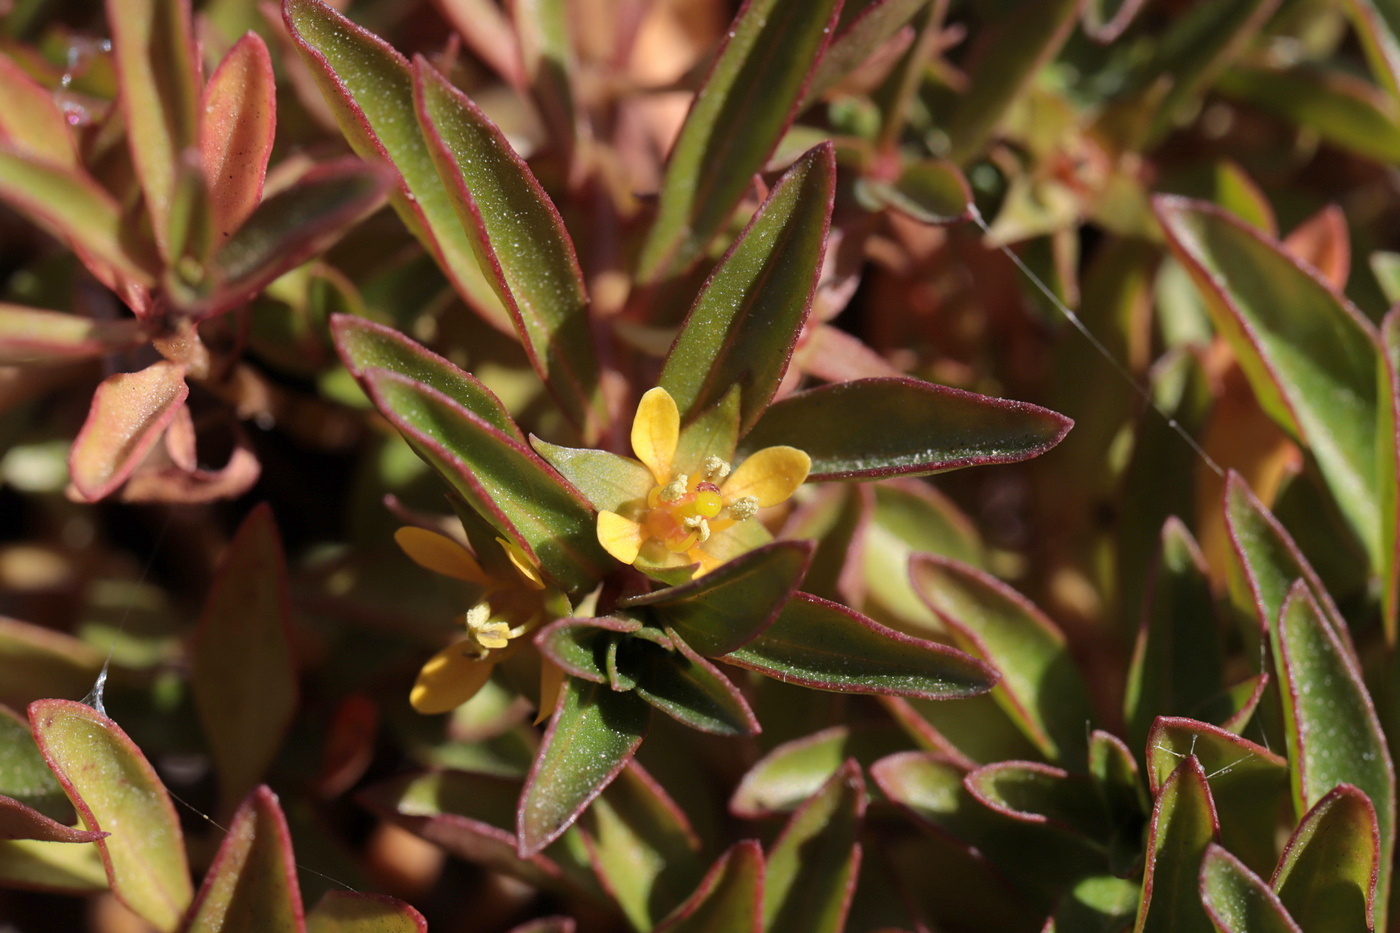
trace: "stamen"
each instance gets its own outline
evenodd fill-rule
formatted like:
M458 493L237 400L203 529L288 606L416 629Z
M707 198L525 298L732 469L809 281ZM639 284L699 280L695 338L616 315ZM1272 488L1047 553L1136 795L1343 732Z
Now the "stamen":
M718 456L710 455L703 462L706 479L712 482L718 482L728 476L731 471L731 465Z
M728 504L729 515L736 521L744 521L754 516L758 510L758 499L753 496L744 496Z
M689 530L698 534L698 543L703 543L707 541L710 536L711 532L707 519L701 516L693 516L683 520L682 525Z
M672 481L662 488L659 494L660 502L669 503L677 501L687 494L688 478L685 474L677 474Z

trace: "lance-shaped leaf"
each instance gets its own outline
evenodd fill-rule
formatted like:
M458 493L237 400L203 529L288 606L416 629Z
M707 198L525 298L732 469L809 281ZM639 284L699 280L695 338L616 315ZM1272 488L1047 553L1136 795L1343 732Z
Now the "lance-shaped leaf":
M588 313L588 300L572 242L552 201L501 131L477 106L420 57L413 64L415 100L424 135L453 207L499 299L510 312L530 362L566 412L581 425L601 417L596 351Z
M758 721L739 689L708 661L681 640L674 640L672 651L644 639L627 639L618 643L618 665L635 684L635 692L653 706L691 728L719 735L754 735L761 731Z
M17 828L43 826L47 832L58 832L54 826L69 832L79 832L64 825L75 821L75 813L57 779L47 766L36 744L28 723L7 707L0 705L0 795L4 795L0 800L0 839L43 839L47 836L15 832ZM34 818L46 821L39 824Z
M275 795L265 786L258 787L239 806L198 893L183 933L233 933L240 930L274 933L300 933L305 930L302 903L288 826Z
M1361 42L1372 71L1379 83L1385 87L1394 100L1400 100L1400 10L1386 0L1347 0L1345 6L1355 22L1357 36Z
M810 72L829 41L840 5L836 0L747 0L732 24L714 65L695 98L670 156L656 216L638 262L638 279L645 283L657 282L691 265L722 228L794 117Z
M608 682L607 659L609 645L616 640L614 635L634 633L643 626L635 619L611 616L586 618L565 618L556 620L539 631L534 640L539 650L550 660L571 676L601 684Z
M1326 622L1303 581L1298 581L1289 592L1272 633L1278 675L1280 679L1295 806L1300 815L1319 802L1339 784L1352 784L1370 799L1378 830L1379 864L1389 866L1395 847L1395 776L1385 737L1355 660ZM1376 926L1384 930L1390 878L1387 871L1378 878L1375 902Z
M606 686L567 678L541 748L528 776L518 809L517 846L522 859L534 855L559 836L630 761L639 746L650 719L650 708L640 697L611 690Z
M68 700L39 700L29 706L30 721L43 754L89 830L111 827L114 834L97 842L112 889L121 902L161 931L174 931L193 895L179 822L170 799L148 761L116 723L90 707Z
M1384 562L1381 566L1383 624L1388 644L1394 648L1400 635L1400 371L1400 307L1386 315L1381 327L1382 365L1379 373L1381 405L1379 414L1378 435L1379 457L1378 475L1380 489L1382 552Z
M0 703L21 708L36 699L50 697L80 697L90 690L104 662L104 655L85 642L62 632L0 616Z
M733 388L739 389L741 434L755 423L777 390L809 310L824 255L835 190L835 158L829 142L808 152L786 172L702 288L667 356L658 384L675 398L683 421L720 403Z
M901 731L887 728L852 728L845 726L836 726L777 745L746 772L729 801L729 811L738 816L751 820L794 811L810 798L850 759L866 767L908 746Z
M320 165L305 174L297 183L262 202L230 238L213 254L206 268L208 294L192 303L194 311L206 315L225 310L249 298L278 276L328 249L351 225L379 205L391 182L386 170L351 159Z
M724 563L699 579L623 600L620 605L634 611L645 607L648 615L661 625L674 630L693 650L710 657L723 656L752 640L770 626L802 580L811 559L812 543L803 541L783 541L762 546Z
M0 839L0 883L8 887L25 888L79 896L108 890L109 884L97 847L92 844L16 839Z
M1060 442L1074 422L1058 413L1027 403L989 397L907 378L871 378L820 387L793 395L769 407L741 445L748 453L767 446L788 445L805 451L811 458L810 481L932 474L970 466L1023 461L1040 455Z
M864 178L858 184L858 196L873 203L874 207L890 207L922 223L949 224L967 218L972 202L971 191L963 174L953 163L943 160L929 159L903 165L897 177L887 180Z
M861 847L858 836L865 812L866 793L859 767L852 761L833 776L790 820L768 854L764 888L764 929L770 933L838 933L843 930L861 860Z
M592 508L528 447L436 389L387 370L370 369L362 377L375 405L423 458L498 531L537 559L542 570L568 590L588 588L603 576L612 559L598 546Z
M1123 741L1110 733L1095 729L1091 734L1089 749L1089 772L1095 791L1108 822L1106 837L1110 872L1118 877L1131 875L1141 859L1142 833L1150 807L1143 788L1138 766L1132 752Z
M362 378L365 371L376 368L392 371L442 392L494 427L518 441L526 439L505 407L493 392L475 377L390 327L345 314L335 314L330 318L330 329L337 349L345 365L356 378Z
M380 38L351 22L320 0L286 0L282 10L291 36L307 62L351 147L364 158L391 162L403 181L390 200L402 220L433 254L465 301L493 325L508 333L513 331L511 318L482 271L469 237L458 219L450 197L439 176L417 120L409 62Z
M1241 861L1220 845L1212 842L1208 847L1201 867L1199 880L1202 902L1218 933L1302 933L1302 929L1291 917L1273 890Z
M133 319L99 321L73 314L0 303L0 365L57 363L109 354L132 348L144 341L144 336L139 323Z
M1060 832L1078 836L1096 845L1102 845L1109 831L1103 808L1092 781L1086 775L1069 773L1063 769L1037 762L1003 761L984 766L968 774L964 781L969 792L985 806L1011 819L1034 825L1046 826Z
M1205 775L1198 760L1189 756L1171 774L1158 791L1149 832L1141 901L1134 933L1154 933L1159 930L1174 933L1211 933L1212 925L1204 910L1198 890L1198 875L1206 847L1216 839L1217 825L1215 807Z
M839 25L831 43L814 68L805 93L803 108L815 102L823 93L860 66L883 45L896 36L928 0L871 0L862 4L854 1L843 4Z
M197 143L198 103L201 81L188 0L108 0L106 5L119 88L118 98L126 129L126 135L158 243L167 259L172 259L168 237L179 162L183 153Z
M1299 263L1278 245L1212 205L1174 197L1158 197L1153 204L1175 255L1188 270L1205 297L1216 326L1229 342L1264 410L1312 451L1335 499L1367 550L1373 566L1381 567L1376 427L1378 423L1377 374L1380 351L1374 329L1348 301L1308 267Z
M136 234L114 198L91 178L78 170L34 161L13 151L0 149L0 198L50 233L72 245L74 249L111 268L133 283L147 285L154 283L157 260L153 248Z
M710 869L692 894L655 928L655 933L761 933L764 877L764 864L759 844L754 840L744 840L729 848Z
M915 638L886 627L846 607L798 592L764 631L738 649L722 656L721 660L782 681L835 692L943 699L972 696L990 690L999 677L994 670L976 659L947 646Z
M1087 745L1085 726L1093 718L1086 688L1072 660L1063 633L1039 609L1009 587L984 572L951 560L930 555L917 555L911 560L910 572L916 591L955 633L958 642L990 663L1001 675L1001 681L992 696L1046 756L1076 769L1084 765Z
M306 916L306 933L429 933L426 921L414 907L388 895L333 890L327 892L317 904Z
M292 650L286 569L280 539L271 509L264 503L250 512L225 552L204 606L192 650L191 691L219 778L221 798L229 808L258 784L273 759L296 711L298 688Z
M6 105L0 113L0 141L37 160L71 170L79 168L76 140L52 93L40 85L13 59L7 56L0 56L0 90Z
M1307 933L1339 933L1369 929L1384 929L1384 907L1377 897L1387 886L1379 881L1382 873L1390 874L1379 859L1381 842L1375 809L1365 794L1350 784L1339 785L1325 795L1302 819L1285 848L1272 883L1281 903Z
M106 837L110 833L82 829L65 825L43 814L29 806L9 796L0 795L0 840L30 840L63 843L90 843Z
M96 501L106 496L123 483L167 427L188 395L183 366L162 360L136 373L119 373L105 379L96 389L88 416L74 441L69 457L69 468L74 488L88 501Z
M531 435L530 444L599 510L618 511L627 503L633 503L644 497L655 484L655 480L649 468L636 460L606 451L592 448L570 448L551 444Z
M249 32L232 47L211 76L203 91L200 107L198 141L202 174L207 185L212 226L218 242L231 235L250 215L260 200L275 133L276 103L273 69L267 47L259 35Z

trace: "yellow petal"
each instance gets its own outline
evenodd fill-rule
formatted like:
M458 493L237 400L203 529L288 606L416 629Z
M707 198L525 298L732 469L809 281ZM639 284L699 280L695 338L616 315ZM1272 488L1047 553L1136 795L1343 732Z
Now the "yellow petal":
M658 387L647 391L640 400L631 431L631 442L635 454L651 471L658 485L665 485L672 477L673 462L679 438L679 412L674 400L665 389Z
M418 712L428 714L448 712L465 702L477 693L490 677L495 662L482 659L470 654L465 643L460 642L439 652L424 665L410 694L410 702Z
M496 541L501 546L511 563L532 589L539 590L543 589L545 584L539 570L520 547L497 536Z
M600 543L607 552L623 563L630 564L636 562L642 543L642 526L611 511L600 511L598 517L597 535Z
M491 580L471 554L457 542L441 534L417 527L404 527L397 530L394 535L395 541L409 558L426 569L447 576L485 586L490 585Z
M788 446L777 446L761 449L741 463L727 479L720 490L727 502L748 496L757 498L759 507L766 507L783 502L804 482L810 470L811 459L804 451Z
M534 724L538 725L548 718L554 712L563 683L563 670L547 658L541 656L541 675L539 707Z

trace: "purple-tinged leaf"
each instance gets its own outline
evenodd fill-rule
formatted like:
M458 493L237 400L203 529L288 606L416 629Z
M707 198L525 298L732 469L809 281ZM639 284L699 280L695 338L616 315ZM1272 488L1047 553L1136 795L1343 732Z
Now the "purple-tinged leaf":
M1309 933L1348 933L1365 929L1385 929L1383 893L1387 885L1379 879L1390 872L1388 864L1380 861L1382 838L1378 827L1376 810L1364 792L1349 784L1340 784L1325 795L1303 817L1284 850L1271 884L1278 898L1298 925Z
M90 645L70 635L51 629L0 616L0 704L20 708L37 699L53 697L75 698L85 695L91 688L104 663L104 656Z
M1241 861L1220 845L1212 842L1207 848L1200 871L1199 882L1201 898L1207 912L1218 933L1302 933L1302 929L1291 917L1273 890Z
M506 83L517 89L523 89L527 82L519 44L514 29L506 14L494 0L435 0L435 4L469 50L499 74Z
M140 323L133 319L101 321L72 314L0 303L0 365L27 364L51 364L115 353L135 347L145 340Z
M1175 933L1212 933L1213 928L1202 904L1198 888L1198 875L1207 846L1216 840L1218 829L1215 807L1205 773L1196 758L1188 757L1175 768L1157 791L1149 832L1141 901L1134 933L1155 933L1160 930Z
M1096 845L1107 836L1110 828L1093 782L1083 774L1071 774L1063 769L1041 763L1021 761L1003 761L984 766L968 774L963 781L970 794L985 806L1007 818L1034 825L1043 825L1061 832L1077 835Z
M472 375L390 327L344 314L335 314L330 318L330 329L337 349L345 365L356 378L362 378L365 371L376 368L392 371L435 389L450 397L493 426L517 441L525 441L524 436L506 408L489 388Z
M657 284L692 265L721 230L795 116L811 72L830 39L840 5L839 0L746 0L730 27L713 66L695 98L669 159L655 218L638 261L638 281Z
M428 933L427 921L413 906L396 898L380 894L333 890L327 892L317 904L306 916L306 933Z
M485 275L435 166L417 120L409 62L383 40L342 16L320 0L284 0L283 15L292 37L323 93L352 149L363 158L390 162L403 181L390 200L405 225L432 253L465 302L496 328L508 333L514 330L510 317Z
M79 896L108 890L108 880L96 845L88 843L53 842L22 839L14 840L0 839L0 885Z
M232 47L210 77L201 98L198 137L202 172L208 188L213 230L217 243L228 237L248 218L260 201L275 132L276 104L273 70L267 47L259 35L249 32Z
M110 835L106 832L70 827L51 818L24 803L9 796L0 795L0 840L30 840L60 843L91 843Z
M823 487L792 511L779 532L779 538L787 540L809 540L815 545L811 562L802 583L805 592L848 605L865 605L867 578L864 566L864 547L874 508L875 494L868 484L842 484Z
M276 796L265 786L258 786L239 806L191 908L190 918L181 933L302 933L306 930L290 834Z
M7 55L0 55L0 90L6 105L0 112L0 142L37 161L50 163L62 169L78 170L80 166L75 138L51 92L34 81L16 61Z
M560 149L562 161L568 164L574 160L573 152L580 130L574 97L579 80L575 40L572 35L574 7L568 0L512 0L511 9L525 76L529 81L531 95L538 109L552 143ZM620 53L627 27L623 26L613 40L619 44L616 54ZM620 10L617 15L624 18L637 14Z
M890 629L844 606L799 592L789 601L771 625L741 647L719 658L725 662L786 682L834 692L918 697L928 699L947 699L973 696L990 690L999 677L992 668L963 652Z
M136 373L119 373L105 379L96 389L88 416L74 441L69 457L69 469L74 488L86 501L97 501L107 496L122 484L170 423L188 395L184 366L162 360Z
M776 746L746 772L730 799L729 810L737 816L752 819L792 812L810 798L850 759L867 766L897 751L906 745L900 733L886 729L853 729L838 725Z
M257 785L272 762L296 711L298 691L297 674L292 652L286 565L272 510L264 502L248 515L226 550L209 590L191 651L190 687L218 777L221 798L228 809Z
M762 933L762 907L765 868L760 845L754 840L743 840L730 847L711 867L692 894L655 928L655 933Z
M1173 252L1190 273L1206 299L1213 321L1236 355L1262 408L1279 424L1311 449L1338 505L1365 546L1373 567L1381 566L1376 427L1378 423L1377 378L1380 348L1374 328L1344 297L1275 242L1210 204L1164 195L1153 202Z
M0 808L6 815L0 815L0 838L21 838L40 839L46 837L13 833L7 828L31 823L24 811L46 821L42 825L52 828L50 824L59 826L68 831L68 824L76 823L76 815L55 775L48 767L36 743L29 724L8 707L0 705L0 796Z
M175 930L193 896L179 822L170 799L148 761L117 724L89 706L66 700L41 700L31 704L28 711L32 727L43 754L88 828L99 831L110 825L113 834L96 842L114 892L122 903L164 933Z
M784 541L764 545L728 561L699 579L620 601L621 606L632 611L643 610L660 625L673 630L700 655L721 657L751 641L771 625L801 583L810 561L813 545L804 541Z
M1400 370L1400 307L1386 314L1381 326L1382 362L1379 374L1381 401L1377 434L1380 451L1378 472L1380 495L1382 558L1380 572L1382 595L1382 620L1387 643L1393 650L1400 638Z
M178 166L183 153L197 144L198 105L201 81L189 0L106 0L107 22L112 31L113 61L117 72L118 96L132 158L160 249L167 260L174 259L168 237Z
M658 384L674 397L684 422L719 404L734 387L739 390L740 434L752 427L767 407L782 380L799 335L807 319L823 258L834 198L836 170L833 147L828 143L809 151L785 173L701 289L665 361Z
M911 560L910 574L916 591L953 631L959 644L977 654L1002 675L992 695L1011 718L1048 758L1077 769L1085 763L1087 734L1084 727L1093 717L1087 689L1071 658L1064 635L1044 613L1011 588L982 571L945 558L920 553Z
M423 133L449 199L491 285L513 319L522 344L534 368L564 410L579 425L591 425L586 435L595 435L605 415L599 393L597 352L588 311L588 300L574 247L554 204L498 127L471 101L420 57L413 66L415 104Z
M853 760L843 767L794 814L768 853L763 892L764 929L770 933L839 933L843 928L854 890L862 852L859 836L866 805L866 792L859 766Z
M929 224L951 224L968 218L972 204L972 197L968 182L956 165L944 160L928 159L903 165L897 177L890 180L866 178L859 182L859 195L877 205L891 208L915 220Z
M1104 44L1111 43L1122 34L1144 4L1145 0L1089 0L1084 9L1082 16L1085 31L1094 41Z
M1281 689L1295 808L1300 815L1317 804L1339 784L1351 784L1370 800L1378 830L1379 865L1389 866L1395 849L1395 773L1377 714L1354 656L1331 629L1303 581L1297 581L1290 590L1271 633L1277 672ZM1390 872L1381 872L1377 882L1374 911L1377 928L1384 930L1390 883Z
M803 109L813 103L824 93L862 65L885 44L895 37L926 4L928 0L872 0L861 5L853 0L842 6L840 22L831 43L814 68L805 92ZM860 9L852 15L854 8Z
M612 616L558 619L541 629L533 639L541 653L570 676L600 684L607 683L606 650L616 634L628 634L642 628L641 623L634 619Z
M571 825L594 798L616 777L637 751L650 719L650 708L641 698L587 682L567 678L539 753L531 769L519 806L517 829L517 849L522 859L538 853Z
M741 444L746 452L783 443L806 451L813 460L809 480L863 479L902 475L925 475L978 465L1017 462L1039 456L1060 442L1073 424L1069 418L1028 403L989 397L907 378L867 379L821 387L788 397L770 407Z
M1367 57L1372 73L1387 90L1393 100L1400 100L1400 12L1387 0L1346 0L1345 7L1355 22L1355 30Z
M475 509L505 537L538 559L542 572L568 590L591 588L614 562L598 544L593 510L577 491L564 483L533 450L438 390L387 370L369 369L361 377L376 406L419 454Z
M1090 736L1088 770L1103 811L1107 818L1106 842L1111 873L1122 878L1134 874L1141 858L1142 830L1151 808L1145 794L1137 762L1128 746L1120 739L1110 733L1095 729Z
M693 729L720 735L757 735L761 730L759 723L740 690L712 664L678 637L670 651L643 639L623 640L618 645L619 663L635 684L635 692L654 707Z

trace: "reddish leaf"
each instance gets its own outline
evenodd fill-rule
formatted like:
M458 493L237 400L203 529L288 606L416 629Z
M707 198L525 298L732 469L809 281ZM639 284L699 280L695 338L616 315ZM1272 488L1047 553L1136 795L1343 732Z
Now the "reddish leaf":
M213 227L218 243L228 237L249 216L260 201L276 125L276 102L272 64L264 41L254 33L247 34L232 47L211 76L203 92L198 136L203 174L208 187Z
M69 456L69 468L74 488L87 501L98 501L120 486L158 439L188 395L184 366L162 360L136 373L119 373L109 377L97 387L87 419L77 435Z
M761 849L755 840L744 840L729 848L709 870L692 895L655 928L655 933L761 933L764 866Z
M54 363L103 355L134 347L143 341L144 337L139 322L133 319L99 321L73 314L0 303L0 365L35 363Z
M302 905L290 835L276 796L265 786L260 786L239 806L195 900L184 933L298 933L305 930Z
M1198 873L1207 846L1217 838L1218 826L1214 805L1204 772L1195 757L1188 757L1165 781L1158 794L1152 817L1147 844L1147 860L1135 933L1154 933L1159 930L1171 933L1208 933L1213 930L1198 893Z
M763 906L764 928L771 933L836 933L844 929L863 852L859 837L866 806L866 791L859 766L851 760L794 814L768 853Z
M0 141L37 160L51 163L62 168L77 170L79 165L75 139L52 94L33 80L12 58L0 54L0 91L6 105L0 111Z
M306 933L427 933L427 922L416 909L401 900L385 895L335 890L328 892L306 916Z
M1289 913L1308 933L1347 933L1364 929L1383 929L1384 907L1377 904L1377 896L1385 887L1378 884L1382 870L1380 835L1375 807L1365 794L1350 784L1341 784L1323 797L1302 819L1284 850L1271 884Z

